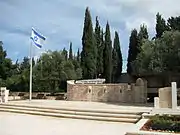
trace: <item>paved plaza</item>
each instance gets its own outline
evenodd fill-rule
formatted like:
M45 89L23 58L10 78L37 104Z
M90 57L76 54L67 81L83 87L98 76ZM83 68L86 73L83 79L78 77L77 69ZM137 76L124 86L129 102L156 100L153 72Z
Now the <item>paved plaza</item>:
M41 116L37 116L18 114L8 113L4 112L0 112L0 135L124 135L127 131L134 130L134 124L118 123L97 121L85 120L65 119L61 118L61 119L57 118L45 117Z
M109 122L101 121L85 120L62 118L47 117L22 114L11 113L5 112L0 112L0 135L52 135L50 134L57 135L111 135L123 135L128 131L134 131L136 126L134 126L136 125L131 123ZM22 101L12 101L7 103L7 104L16 105L35 106L40 107L63 108L67 108L72 109L74 108L79 109L91 109L100 110L123 111L131 111L135 112L142 111L149 111L153 108L151 107L145 107L135 106L124 104L119 105L103 103L89 102L62 101L44 100L36 100L28 101L30 100L26 100Z
M65 118L48 117L44 116L32 115L25 114L4 112L0 112L0 135L49 135L53 134L54 135L125 135L126 132L137 132L144 122L143 120L135 124L131 123L113 122L102 121L88 120ZM65 101L43 100L31 100L33 101L26 100L21 101L11 101L6 104L12 106L16 105L25 106L55 108L60 109L64 108L69 109L96 110L105 111L103 110L114 112L122 111L129 112L152 112L156 111L169 112L169 109L162 110L155 109L150 105L143 106L137 105L119 104L101 103L95 102ZM173 112L179 113L179 109L173 110Z
M31 101L27 100L24 100L20 101L12 101L7 103L9 104L22 105L35 106L42 107L59 108L67 108L72 109L76 108L81 109L89 109L94 110L92 109L99 110L104 110L119 111L117 110L123 111L121 110L128 111L138 112L141 111L148 112L153 108L152 105L148 104L146 106L141 104L142 105L122 104L124 103L119 104L111 103L91 102L72 101L67 101L49 100L33 100Z

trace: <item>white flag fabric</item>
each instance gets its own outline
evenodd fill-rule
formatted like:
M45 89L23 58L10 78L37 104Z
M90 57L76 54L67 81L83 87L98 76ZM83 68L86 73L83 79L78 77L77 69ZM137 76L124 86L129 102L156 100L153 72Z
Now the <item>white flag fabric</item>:
M31 38L35 46L40 49L42 48L43 44L46 39L46 38L39 33L33 28L32 29Z

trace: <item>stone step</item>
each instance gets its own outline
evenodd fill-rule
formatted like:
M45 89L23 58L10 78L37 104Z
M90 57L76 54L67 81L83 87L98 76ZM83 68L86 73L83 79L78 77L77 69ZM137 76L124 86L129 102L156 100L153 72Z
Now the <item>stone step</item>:
M52 117L65 118L80 119L92 120L103 121L119 122L134 123L135 123L139 120L135 118L121 118L109 117L93 116L75 115L77 114L63 114L59 113L45 112L41 112L34 110L33 111L29 110L24 110L3 108L0 107L0 111L7 112L15 113L28 114L33 115L48 116Z
M67 114L76 115L89 116L104 117L120 118L129 118L140 119L141 115L133 114L126 114L122 113L124 114L119 113L119 114L108 113L92 112L85 112L77 111L61 110L48 109L40 108L35 108L27 107L11 106L0 106L1 109L12 109L19 110L32 111L43 112L61 114Z
M39 109L37 108L42 109L58 110L64 111L68 111L83 112L90 112L94 113L92 112L98 113L113 114L129 114L136 115L140 115L143 113L139 110L135 110L137 111L128 109L124 110L125 109L120 110L100 109L89 109L85 108L87 109L74 108L70 108L66 107L68 108L55 107L57 108L53 107L48 107L37 105L25 105L17 104L19 105L15 104L0 104L0 107L4 106L5 107L9 106L12 107L19 107L32 108Z

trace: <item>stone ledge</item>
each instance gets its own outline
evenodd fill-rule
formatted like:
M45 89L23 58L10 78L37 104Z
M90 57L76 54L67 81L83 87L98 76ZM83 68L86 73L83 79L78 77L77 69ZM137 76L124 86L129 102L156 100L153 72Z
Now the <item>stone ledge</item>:
M152 114L144 113L143 112L142 117L146 117L142 119L137 123L136 123L135 127L136 125L136 130L131 132L127 132L126 135L177 135L177 133L160 132L150 131L144 131L140 130L147 121L150 120L147 118L154 115Z
M134 118L124 117L126 118L108 116L108 117L103 116L103 114L95 115L91 114L91 115L86 113L86 115L81 113L78 114L77 112L72 112L72 114L71 114L67 112L65 113L51 112L51 110L47 111L49 110L44 111L42 110L32 109L28 110L27 108L6 108L0 107L0 111L6 112L17 113L25 114L36 115L44 116L55 117L63 118L80 119L92 120L103 121L117 122L134 123L138 120Z
M177 135L177 133L165 133L157 132L143 131L139 131L135 132L127 132L126 135Z

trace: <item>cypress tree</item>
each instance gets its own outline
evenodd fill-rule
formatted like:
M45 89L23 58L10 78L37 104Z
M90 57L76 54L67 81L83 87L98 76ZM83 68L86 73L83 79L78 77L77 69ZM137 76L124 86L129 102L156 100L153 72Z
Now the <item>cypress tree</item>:
M143 24L143 25L140 26L140 30L138 34L138 36L139 40L146 39L150 38L149 37L147 29L147 26Z
M87 6L85 13L84 27L83 31L82 44L81 63L83 74L83 78L86 79L90 79L95 78L96 74L96 63L97 55L96 57L97 53L97 48L94 41L94 36L92 22L90 12Z
M176 30L180 31L180 16L176 16L178 17L170 17L168 20L168 28L171 30Z
M156 38L160 38L162 35L164 31L168 30L168 25L167 27L166 22L164 18L162 18L162 16L158 13L157 12L156 19Z
M72 42L70 42L69 53L69 59L72 60L73 60L73 56L72 47Z
M80 62L80 52L78 47L77 56L77 61Z
M131 63L136 59L138 52L139 54L138 41L138 37L137 30L135 29L131 31L131 35L129 41L129 47L128 54L128 58L127 62L128 60L127 67L127 73L132 74L132 67Z
M112 44L110 30L109 24L107 21L106 28L105 37L105 41L104 56L104 76L106 80L107 83L111 83L112 67Z
M103 66L102 68L103 64L102 65L103 61L103 50L101 40L101 29L99 23L98 17L96 17L96 21L95 32L95 38L97 50L97 65L96 63L97 71L96 72L98 77L100 77L98 76L104 72L102 70Z
M105 46L104 41L104 36L103 29L101 29L100 36L100 46L98 48L98 61L97 59L98 63L98 77L105 77L103 76L104 74L103 75L104 71L104 50Z
M137 47L138 45L137 50L138 48L137 53L140 53L143 42L143 40L145 40L149 38L148 31L147 30L147 26L143 24L143 25L140 26L140 30L138 34L138 43ZM137 58L137 55L136 56Z
M5 60L7 53L6 55L6 51L4 51L3 47L3 43L4 42L0 41L0 78L5 79L6 79L5 68L4 64Z
M64 47L62 53L65 58L66 61L68 58L68 52Z
M32 66L36 65L35 64L35 60L33 56L32 61Z
M116 82L119 77L120 77L122 70L122 55L120 47L120 43L118 34L119 33L115 32L115 36L114 41L112 55L112 64L113 68L112 73L112 78L113 82Z

